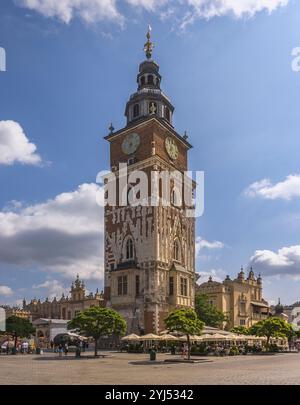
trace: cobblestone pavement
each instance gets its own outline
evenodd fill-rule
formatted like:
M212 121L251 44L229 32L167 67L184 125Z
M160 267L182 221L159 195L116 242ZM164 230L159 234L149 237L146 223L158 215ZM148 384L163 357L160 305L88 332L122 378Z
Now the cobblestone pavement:
M39 356L33 355L24 355L12 356L0 355L0 384L144 384L164 384L168 385L181 384L294 384L300 384L300 354L281 354L273 356L242 356L223 358L209 358L209 362L191 364L175 363L177 364L166 363L162 361L172 357L168 355L158 354L157 363L150 363L148 355L141 354L107 353L107 357L95 359L91 357L76 359L72 354L65 358L59 358L53 353Z

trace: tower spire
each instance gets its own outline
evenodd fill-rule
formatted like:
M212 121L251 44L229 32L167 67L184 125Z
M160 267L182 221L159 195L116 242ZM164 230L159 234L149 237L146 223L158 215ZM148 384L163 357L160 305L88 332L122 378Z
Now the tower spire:
M144 50L146 57L139 66L139 71L137 77L137 81L138 87L136 92L131 95L129 100L126 105L125 114L127 121L127 125L139 120L155 116L163 120L167 123L172 126L172 119L174 108L169 98L161 91L161 80L162 78L159 72L160 68L158 64L152 58L152 56L154 45L151 39L151 28L149 24L147 35L147 41L144 46Z
M148 27L148 31L146 37L147 37L147 41L144 46L144 50L147 58L148 60L151 59L153 50L154 49L154 45L152 41L151 40L151 33L152 29L149 23Z

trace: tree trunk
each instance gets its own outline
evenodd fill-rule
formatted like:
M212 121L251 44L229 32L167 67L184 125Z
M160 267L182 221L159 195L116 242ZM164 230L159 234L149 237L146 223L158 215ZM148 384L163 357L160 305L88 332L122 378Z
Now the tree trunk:
M269 351L269 346L270 336L267 336L267 340L266 345L267 351Z
M14 335L14 348L16 351L17 347L17 341L18 337L16 332Z
M94 356L97 357L98 355L98 339L95 338L95 349Z
M188 349L188 360L190 360L190 354L191 350L190 343L190 337L191 336L187 335L187 339Z

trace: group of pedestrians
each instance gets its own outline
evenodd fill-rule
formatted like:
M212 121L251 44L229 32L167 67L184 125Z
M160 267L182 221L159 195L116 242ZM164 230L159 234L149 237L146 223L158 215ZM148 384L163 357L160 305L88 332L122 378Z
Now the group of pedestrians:
M58 349L59 357L62 357L64 353L65 356L67 356L69 351L69 347L67 343L66 342L63 346L63 344L59 344Z
M59 356L59 357L63 357L63 355L67 356L69 352L69 344L67 343L61 343L58 345L59 346L55 348L54 344L52 347L52 349L56 352L58 352ZM80 353L83 352L85 352L88 347L88 343L84 341L80 341L77 347L77 348L76 352L80 351Z
M17 344L16 349L14 343L11 341L7 341L1 345L1 351L2 353L6 353L7 355L13 352L14 350L14 353L29 354L33 352L33 348L30 346L28 341L24 341Z

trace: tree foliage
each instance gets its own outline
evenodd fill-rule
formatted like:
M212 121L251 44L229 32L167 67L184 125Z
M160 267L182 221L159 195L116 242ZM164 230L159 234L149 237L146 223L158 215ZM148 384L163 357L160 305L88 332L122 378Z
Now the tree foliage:
M6 324L6 333L11 334L14 338L14 345L16 349L18 337L19 338L28 338L32 335L35 334L35 329L29 320L21 318L17 316L12 316L7 319Z
M267 347L269 346L269 342L271 338L281 337L285 337L290 338L291 334L293 333L292 326L282 319L277 317L270 317L266 319L257 323L249 328L250 335L263 336L267 338Z
M208 296L204 294L196 294L195 301L195 309L198 316L200 320L201 320L208 326L222 328L224 323L227 319L227 318L223 312L219 310L213 305L209 304Z
M167 328L170 332L173 331L181 332L187 336L188 350L188 359L190 359L190 335L194 335L201 334L204 324L198 317L196 313L193 309L187 308L184 308L172 311L165 320L165 324Z
M97 356L97 349L98 341L101 337L114 335L121 336L125 334L126 328L126 322L124 318L117 312L110 308L92 307L81 312L72 320L68 324L68 330L75 330L81 335L94 338L95 344L95 356Z
M248 328L244 326L239 326L232 328L230 331L230 332L235 333L241 335L249 335L250 333L249 328Z

